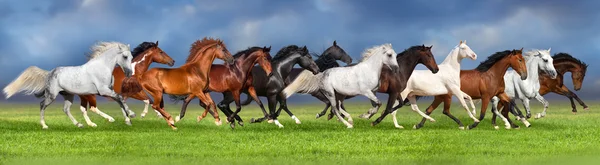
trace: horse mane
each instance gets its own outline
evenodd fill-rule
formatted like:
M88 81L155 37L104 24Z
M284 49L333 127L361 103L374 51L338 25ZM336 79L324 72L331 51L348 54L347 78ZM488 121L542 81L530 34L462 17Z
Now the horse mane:
M90 48L91 51L92 52L87 55L89 61L90 60L94 59L100 56L106 51L116 46L121 46L121 45L125 46L125 45L119 42L113 42L115 41L109 42L100 41L95 44Z
M136 59L136 57L140 57L141 54L147 50L151 48L159 46L156 43L152 42L144 42L140 44L135 48L133 49L132 53L133 59Z
M587 68L588 64L587 64L576 58L567 53L560 52L552 56L552 57L555 62L558 61L563 61L561 60L567 61L571 61L576 63L582 67L583 68Z
M279 51L277 53L272 59L272 61L277 61L283 59L292 54L291 52L296 51L299 49L300 49L300 47L296 45L289 45L283 48Z
M391 44L387 43L386 44L375 46L374 46L370 48L365 50L362 54L362 59L359 61L362 62L368 59L374 55L375 51L381 48L382 47L391 47Z
M251 47L245 50L240 51L233 55L233 58L237 58L242 56L246 56L253 53L253 52L258 51L264 49L260 47Z
M205 51L207 49L211 46L217 45L224 46L222 43L222 40L218 39L208 38L206 37L201 40L197 40L192 44L189 53L190 51L190 54L186 60L186 63L190 62L197 58L200 54L199 52Z
M334 57L325 55L319 55L316 53L310 53L314 56L317 57L317 61L316 59L315 62L320 70L321 72L325 70L330 68L339 67L339 65Z
M416 46L412 46L399 53L398 53L396 58L398 59L405 55L408 55L410 51L411 52L419 50L422 50L426 48L424 45L414 45Z
M509 50L505 50L505 51L496 52L496 53L490 56L484 61L479 64L476 68L475 70L479 71L480 72L485 72L490 69L493 65L502 59L506 56L511 54L514 51Z

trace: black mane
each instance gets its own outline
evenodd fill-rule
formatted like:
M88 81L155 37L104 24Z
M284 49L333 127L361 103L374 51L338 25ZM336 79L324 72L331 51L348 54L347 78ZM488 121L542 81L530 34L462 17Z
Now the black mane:
M588 64L585 63L567 53L559 52L561 53L558 53L553 56L552 57L554 61L558 61L563 60L572 61L577 63L583 67L583 68L587 68Z
M243 55L247 55L251 54L256 51L262 50L264 48L258 47L250 47L250 48L238 52L233 55L233 58L237 58L243 56Z
M277 53L272 59L272 61L276 61L279 60L284 59L288 56L294 54L291 52L297 51L301 48L296 45L289 45L283 48L279 51Z
M132 52L131 52L134 59L138 56L142 54L145 51L153 47L157 47L157 44L153 42L144 42L140 44L135 48L134 48Z
M332 68L341 66L337 63L337 61L334 57L326 55L318 55L315 53L312 54L312 55L319 58L315 61L315 62L320 70L320 72L322 72L326 70Z
M397 54L397 59L405 55L409 54L409 52L413 52L419 50L424 50L426 47L423 45L414 45L416 46L412 46Z
M502 59L506 56L511 54L514 51L508 50L504 50L506 51L497 52L494 54L490 56L484 61L479 64L480 65L476 67L476 70L480 72L485 72L491 68L494 64Z

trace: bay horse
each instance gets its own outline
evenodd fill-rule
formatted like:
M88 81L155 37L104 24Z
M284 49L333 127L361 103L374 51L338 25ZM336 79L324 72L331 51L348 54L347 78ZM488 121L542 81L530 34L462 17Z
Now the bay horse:
M131 62L133 58L129 46L118 42L98 42L91 48L92 52L89 56L89 61L83 65L77 66L67 66L54 68L50 72L34 66L29 67L3 90L7 98L19 92L23 92L28 95L34 94L36 97L44 99L40 103L40 122L43 130L48 128L45 122L44 116L46 108L54 101L59 94L65 99L63 110L75 126L83 128L83 124L79 123L71 114L70 109L74 99L74 95L93 95L97 94L114 99L122 109L126 125L132 125L128 114L129 109L120 95L113 91L112 86L112 76L111 74L117 64L124 72L126 77L132 77L132 67Z
M326 49L321 55L313 54L313 56L319 57L315 61L318 67L320 72L322 72L328 69L341 66L337 62L338 60L343 62L349 65L352 63L352 58L338 45L336 41L334 41L332 46ZM293 68L288 77L285 81L286 85L291 84L296 78L306 76L313 76L312 72L303 68ZM296 124L301 124L301 121L289 110L287 105L281 103L277 111L277 116L279 116L281 109L285 110L292 119L295 120ZM330 105L328 100L318 90L309 94L321 101L327 103L327 105ZM251 100L249 99L244 105L250 104ZM327 110L330 107L326 107Z
M227 65L213 64L209 76L210 81L208 89L212 92L218 92L224 95L228 94L232 95L238 109L236 111L241 110L240 97L243 88L255 64L258 64L267 75L272 75L272 69L270 61L271 57L269 52L270 52L271 47L252 47L234 54L234 63L231 65ZM181 109L180 115L176 117L175 121L177 122L184 117L188 105L191 100L192 96L188 96L185 99ZM247 92L252 96L257 96L254 90ZM202 116L206 116L208 109L206 109ZM170 95L172 99L177 99L177 96ZM231 122L231 127L234 127L234 122ZM200 106L204 107L207 105L202 105Z
M353 128L353 120L349 114L344 109L340 107L340 104L346 96L364 95L377 104L381 104L375 94L379 85L379 81L383 66L388 66L395 74L399 68L396 58L397 55L390 43L378 45L368 49L362 54L363 57L359 63L353 66L332 68L318 74L314 78L308 79L296 79L292 84L296 83L300 84L287 91L297 91L296 88L302 88L307 94L319 90L329 101L337 118L349 128ZM288 93L284 91L285 98L291 96L294 92ZM341 117L341 113L348 117L348 121Z
M571 76L573 84L575 91L580 91L586 72L588 65L585 63L567 53L558 53L553 56L553 64L558 74L557 79L552 79L549 75L542 72L540 74L540 88L539 93L543 96L551 92L556 93L560 95L566 96L570 100L572 108L572 112L576 114L577 109L573 99L575 99L585 110L589 110L588 106L572 91L567 88L564 84L564 74L567 72L571 72ZM519 108L515 106L511 106L511 108L516 108L518 113L517 115L521 113ZM515 105L514 102L511 104Z
M554 67L552 57L550 54L551 49L545 50L536 50L527 51L524 56L526 61L528 76L525 80L518 78L517 73L513 71L508 71L504 76L504 80L506 85L505 92L510 99L518 99L522 101L527 111L527 119L531 116L529 104L529 99L535 98L544 104L544 109L542 113L537 115L540 116L545 115L546 111L548 108L548 103L539 93L540 86L539 77L539 73L540 71L550 75L552 79L555 79L558 75ZM498 109L503 106L498 104L499 98L495 97L492 100L493 104L492 111L497 112L496 106ZM521 115L516 118L522 121L526 127L530 127L531 124ZM495 125L496 113L493 114L492 121L492 125L496 128L498 127ZM507 113L511 104L506 104L503 112ZM507 120L507 116L501 116L500 117L506 124Z
M257 96L267 97L268 106L270 113L267 113L262 103L259 99L254 99L261 109L263 111L264 117L257 119L252 118L251 123L261 122L266 119L275 123L278 127L282 128L283 127L276 118L276 106L278 102L282 105L286 105L286 99L280 93L286 86L285 80L290 74L295 64L297 64L302 68L309 70L314 74L319 73L319 69L316 63L312 59L311 55L306 47L299 47L295 45L290 45L281 49L273 58L271 62L272 67L274 68L271 76L269 76L262 70L256 67L254 67L250 76L246 82L246 87L243 92L247 94L252 90L256 91ZM222 111L230 116L236 116L235 119L242 121L236 113L231 111L228 106L233 100L231 94L226 94L224 100L219 103L218 106Z
M389 68L383 67L380 78L379 87L377 92L386 93L390 96L388 99L388 103L386 107L386 111L390 111L394 102L398 97L400 92L406 87L406 82L418 64L423 64L434 73L438 72L437 64L431 50L432 46L428 47L423 45L419 46L413 46L397 54L396 60L400 68L398 73L394 74ZM310 94L319 99L326 104L325 109L316 115L316 119L324 116L331 105L330 103L322 93L318 92L315 92ZM302 81L295 81L295 84L291 84L283 91L286 93L298 92L299 93L304 93L303 89L299 88L293 89ZM378 108L374 110L373 109L358 117L365 118L370 118L377 112ZM304 73L299 77L302 79L314 78L315 77ZM329 114L328 120L333 117L334 113L333 112ZM343 104L339 105L344 110ZM374 125L375 125L381 121L376 121ZM353 98L351 97L346 97L345 99ZM376 105L373 101L372 104Z
M420 111L416 103L417 96L434 96L446 94L450 94L455 95L463 107L475 122L479 122L479 120L474 117L475 109L472 99L470 96L461 91L460 66L460 62L465 58L469 58L476 61L477 56L466 43L466 41L460 41L460 43L451 51L443 62L438 65L440 72L434 74L429 71L423 70L415 70L408 80L406 88L400 93L400 98L404 99L406 98L410 102L412 110L418 113L425 118L433 122L435 121L434 119ZM398 124L395 117L397 113L395 109L392 113L394 117L394 124L396 128L404 128ZM469 108L466 103L465 100L469 101L474 112L469 111ZM393 108L396 109L402 106L401 102L398 101L398 107ZM473 82L464 82L468 84Z
M144 72L146 72L151 64L155 62L162 64L166 64L170 66L173 66L175 62L171 57L160 48L158 47L159 41L154 42L143 42L133 49L132 54L133 58L132 63L132 76L137 79L140 79ZM81 102L80 110L83 112L84 118L89 126L96 127L95 123L91 122L87 114L87 109L89 103L90 106L90 110L100 115L105 118L110 122L115 121L112 117L104 113L98 109L95 95L79 95ZM121 94L121 85L123 81L126 77L123 71L119 69L114 69L112 73L113 79L113 90L117 93ZM148 106L150 102L149 98L142 90L136 94L131 96L132 97L138 100L142 100L145 104L145 108L141 115L143 118L148 110ZM132 110L130 113L130 118L135 114ZM127 96L122 99L126 100ZM160 116L160 113L156 113Z
M521 77L521 79L527 78L527 69L522 54L522 48L519 50L508 50L497 52L489 57L478 65L474 70L461 70L460 73L461 91L469 95L473 99L481 99L482 103L480 111L480 116L478 120L481 121L484 119L488 106L493 96L506 95L504 91L505 86L504 81L504 75L507 71L509 67L514 69ZM430 115L443 101L444 105L443 115L444 114L453 120L459 125L459 129L464 129L464 126L461 121L450 113L450 108L452 99L450 94L436 96L432 104L426 109L426 114ZM420 123L416 124L413 128L418 129L424 126L426 120L424 117ZM469 129L475 128L480 122L476 122L469 126ZM503 100L506 103L510 100ZM510 129L510 124L506 126ZM502 98L508 98L506 97L502 96Z
M172 129L177 129L171 115L164 110L164 106L163 93L178 95L191 95L192 97L198 97L203 104L205 109L211 109L214 116L216 125L220 125L221 122L208 90L209 82L209 75L213 61L217 58L224 60L228 64L233 64L233 57L226 47L222 40L210 38L203 38L202 40L198 40L193 43L190 49L190 54L186 60L185 64L178 68L153 68L144 73L139 82L145 91L149 93L154 99L152 108L159 111ZM137 93L137 91L125 91L130 89L124 88L124 93ZM125 83L124 85L130 86Z

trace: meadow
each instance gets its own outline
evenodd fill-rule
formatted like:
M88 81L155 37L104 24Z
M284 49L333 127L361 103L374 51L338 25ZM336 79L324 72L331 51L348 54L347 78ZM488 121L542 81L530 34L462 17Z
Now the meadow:
M0 164L145 164L183 163L189 164L393 164L561 164L577 162L591 164L600 160L598 152L600 148L599 104L590 102L590 111L580 110L579 114L572 114L568 103L552 102L547 117L538 120L530 119L533 127L517 129L507 130L494 130L490 123L491 114L488 110L486 118L475 130L459 130L457 125L450 119L443 115L440 108L431 115L437 122L427 122L424 128L413 131L412 126L420 120L419 116L406 107L398 113L399 121L407 129L396 129L389 116L380 124L374 127L370 126L371 120L359 119L358 115L364 112L371 106L367 103L348 103L346 106L355 119L355 128L349 129L334 119L328 122L325 118L315 119L315 115L324 106L320 104L293 104L289 106L303 122L298 126L283 111L279 121L286 127L281 129L272 124L264 123L249 124L250 118L262 116L260 110L254 105L245 107L240 114L245 122L245 126L233 130L226 124L217 127L210 116L200 122L196 122L196 116L202 112L196 102L190 106L186 117L177 124L178 130L173 132L162 119L157 118L152 111L146 118L138 118L143 105L131 103L130 107L139 115L132 120L133 126L125 125L120 111L114 102L101 103L100 108L116 119L112 124L95 114L89 114L98 127L94 128L87 126L80 128L75 127L62 111L62 102L53 103L46 112L46 119L49 129L44 131L39 124L39 106L35 103L0 103ZM472 123L464 111L454 104L451 111L466 124ZM78 106L72 106L72 113L80 122L85 123ZM166 104L167 110L173 115L177 115L180 105ZM534 103L532 112L541 112L541 105ZM420 105L423 110L429 101L421 101Z

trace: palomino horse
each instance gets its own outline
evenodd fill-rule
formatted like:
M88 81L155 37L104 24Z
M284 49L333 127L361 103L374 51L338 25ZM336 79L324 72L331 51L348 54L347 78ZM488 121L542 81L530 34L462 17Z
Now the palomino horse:
M472 60L476 60L477 56L469 47L466 43L466 41L460 41L460 43L453 49L442 63L438 65L440 72L434 74L426 70L415 70L408 80L406 89L400 93L400 98L407 98L411 105L412 110L417 112L430 121L435 121L434 119L420 111L416 103L416 96L433 96L449 94L455 95L469 115L476 123L480 121L472 115L475 113L475 107L470 96L461 91L460 66L460 62L465 58L471 58ZM396 115L397 111L392 112L395 128L404 128L397 123ZM469 100L469 101L473 110L473 114L469 109L464 99ZM401 107L403 102L397 102ZM465 82L469 84L473 82Z
M320 55L312 55L318 57L315 61L321 73L322 72L328 69L341 66L336 62L339 60L349 65L352 63L352 59L341 47L337 45L336 41L334 41L332 46L327 49ZM292 82L292 81L301 76L311 76L315 75L310 71L303 68L293 68L285 82L289 86ZM298 124L302 122L286 107L288 106L282 103L277 111L277 117L282 109L286 111L291 118ZM327 103L327 105L330 105L328 100L318 91L310 93L310 94L323 102ZM251 102L247 102L248 105ZM330 108L328 106L326 109Z
M542 113L537 115L541 116L545 114L548 107L548 103L539 93L540 86L539 77L539 72L541 71L550 75L553 80L558 76L553 64L553 59L550 55L550 49L546 50L534 50L526 52L524 57L525 57L527 68L527 73L528 77L524 80L522 80L515 71L508 71L504 76L504 80L506 85L505 92L508 95L509 99L520 99L527 110L527 118L531 116L529 104L529 99L535 98L544 104L544 109ZM503 106L498 104L499 98L495 97L492 99L493 105L492 109L494 112L492 119L492 125L497 128L495 122L497 111L496 106L498 109ZM525 125L527 127L531 126L523 116L518 116L517 119L521 120ZM506 116L499 115L500 117L505 123L509 122ZM508 113L508 109L511 104L506 104L503 113Z
M341 121L349 128L353 128L353 120L349 114L344 109L340 107L342 101L348 96L364 95L377 104L381 104L375 94L379 85L379 81L383 66L387 66L396 74L399 68L396 58L396 54L391 44L383 44L368 49L362 54L363 58L358 64L352 66L332 68L320 73L309 79L297 79L291 84L298 83L300 85L294 85L294 88L283 92L286 98L292 95L298 87L307 93L311 93L318 90L328 99L337 117ZM348 121L341 117L341 113L348 117Z
M423 64L433 72L436 73L438 68L433 55L431 52L431 47L427 47L423 45L421 46L413 46L396 55L396 60L400 68L398 73L394 74L389 68L383 67L380 79L378 92L383 93L389 93L388 103L386 107L387 112L391 113L392 104L398 97L400 92L406 87L406 82L418 64ZM300 79L310 79L316 77L305 73L304 73L299 77L299 81L295 81L284 90L284 93L289 94L297 92L303 93L302 86L298 83L305 81ZM316 116L318 118L325 115L331 104L323 94L319 92L314 92L317 94L311 94L326 103L325 109ZM369 118L375 114L378 109L372 109L368 112L360 116L362 118ZM333 117L334 113L330 113L328 119ZM380 122L375 120L374 125ZM343 104L339 105L344 110ZM351 97L346 97L346 99L353 98ZM375 106L380 106L374 103L373 103Z
M34 66L28 68L16 79L4 88L4 92L8 98L19 92L24 92L29 95L34 94L39 98L44 98L40 105L40 113L41 117L40 122L44 130L48 128L45 122L44 115L45 110L56 98L59 94L64 97L65 101L63 110L73 123L75 125L83 128L83 124L79 123L70 113L70 107L73 103L74 95L93 95L97 94L114 99L120 106L125 117L125 121L127 125L131 125L128 113L129 109L123 100L121 96L114 92L112 88L112 72L118 64L128 78L132 75L131 61L133 58L130 51L129 45L125 45L117 42L100 42L93 46L89 61L81 66L74 66L58 67L50 71L43 70Z
M540 74L540 88L539 93L543 96L548 93L553 92L565 96L570 100L572 108L572 112L575 113L577 112L576 106L573 99L576 99L579 104L583 106L585 110L589 109L587 105L573 92L566 87L563 82L564 80L564 74L567 72L571 72L572 82L576 91L580 90L585 76L588 65L566 53L558 53L552 57L554 66L558 74L557 79L551 79L550 75L544 74ZM518 113L521 113L519 108L515 106L510 106L516 108Z
M271 75L272 71L270 60L270 47L268 48L253 47L239 52L234 55L234 61L233 65L221 65L213 64L209 76L210 81L208 89L212 92L219 92L224 94L227 93L232 95L238 109L236 111L241 110L240 96L245 83L255 64L257 64L265 71L267 75ZM186 112L187 106L193 97L189 96L185 99L179 116L176 117L176 122L183 118ZM251 96L256 96L255 91L249 91ZM203 112L203 116L207 115L208 109ZM230 122L232 128L235 126L234 122ZM172 98L178 96L171 96Z
M504 75L509 67L513 68L521 76L521 80L527 78L527 69L522 54L522 50L508 50L497 52L489 57L473 70L461 70L460 73L461 91L467 94L474 99L482 99L481 111L479 121L483 121L489 103L493 96L506 95L504 92ZM459 125L459 129L464 129L462 122L450 113L451 95L436 95L433 102L427 109L425 114L429 115L444 101L444 114L453 120ZM421 128L425 123L426 119L424 117L414 128ZM477 122L468 127L470 129L476 127L479 123ZM509 100L504 100L506 104ZM506 126L510 129L510 124Z
M172 129L176 129L171 115L164 110L163 93L178 95L189 95L193 97L198 97L203 104L205 109L209 109L213 108L213 114L215 118L215 124L220 125L221 122L208 90L209 82L209 75L212 64L215 58L223 59L227 64L233 64L233 58L223 42L219 39L205 38L193 43L190 50L190 54L187 59L185 64L179 68L152 68L145 73L140 80L142 86L154 99L153 108L161 113ZM124 93L133 93L133 91L124 91L129 89L123 88Z
M278 127L284 127L279 122L276 117L274 118L276 111L276 106L279 100L280 105L286 105L286 99L279 94L286 86L285 80L290 74L293 68L296 64L305 69L309 70L315 74L319 73L319 69L317 65L313 60L306 47L299 47L295 45L290 45L281 49L272 60L271 64L274 69L271 76L269 76L262 70L260 68L254 67L250 76L245 84L247 89L245 93L249 94L249 91L254 90L258 96L262 96L267 97L269 112L270 110L270 115L266 111L262 103L259 99L254 99L263 112L264 116L263 118L256 119L252 118L250 123L260 122L266 119L274 122ZM227 105L233 101L232 96L229 94L224 96L224 100L219 103L219 108L225 113L234 114L228 116L236 116L238 115L232 112ZM237 116L236 120L240 120Z
M175 61L162 50L158 46L158 40L156 43L150 42L143 42L133 49L132 54L133 58L132 63L132 76L138 79L140 79L143 73L147 71L151 63L156 62L156 63L165 64L172 66L174 65ZM107 119L110 123L114 121L112 117L106 114L99 110L96 103L96 99L95 95L79 95L81 100L81 104L80 108L83 113L85 121L89 126L96 127L95 123L91 122L87 114L87 108L89 103L91 111L96 113ZM123 71L119 69L114 69L112 73L114 79L113 84L113 90L117 93L121 94L121 85L124 79L125 79L125 75ZM142 100L145 104L145 108L141 115L143 118L148 110L148 106L150 102L149 98L144 92L140 91L137 94L130 96L138 100ZM130 110L130 116L134 116L134 112ZM124 101L128 98L124 97ZM159 112L156 113L161 116Z

